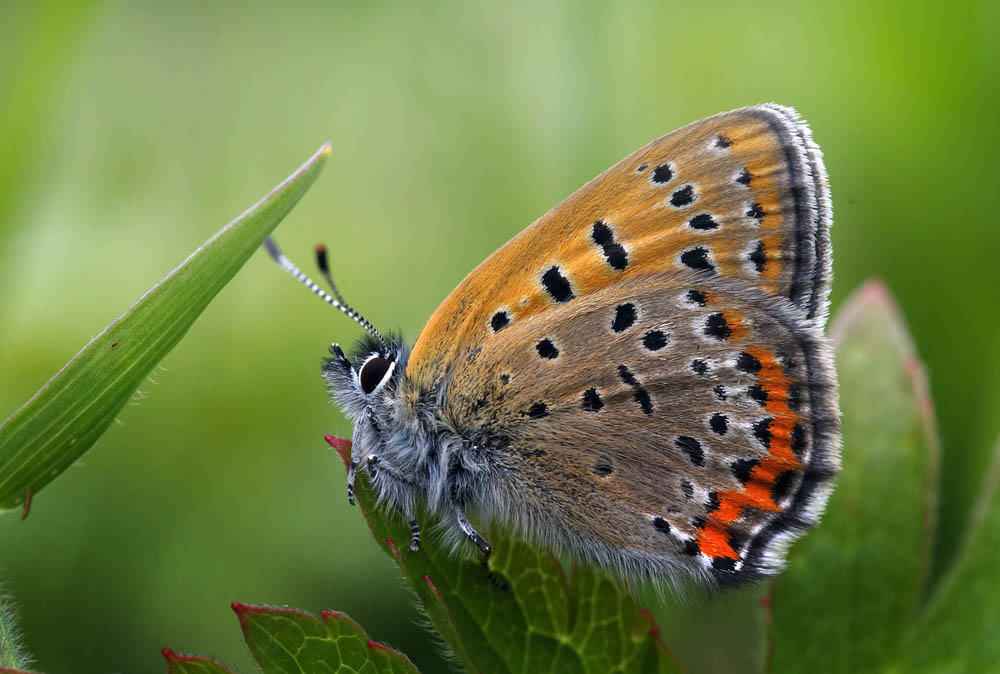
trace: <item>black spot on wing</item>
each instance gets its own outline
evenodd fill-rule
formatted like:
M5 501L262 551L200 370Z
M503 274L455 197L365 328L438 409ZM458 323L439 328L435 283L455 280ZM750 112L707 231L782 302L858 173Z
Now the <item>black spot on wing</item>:
M768 391L764 389L758 384L754 384L747 388L747 395L763 407L766 406L768 399Z
M636 307L631 303L625 303L616 307L615 314L612 324L612 328L614 332L619 333L629 328L635 323L637 316Z
M524 413L530 418L536 419L548 416L549 412L546 404L541 402L536 402Z
M554 359L558 357L559 351L551 339L546 338L539 341L536 345L536 349L540 357L546 359Z
M756 374L761 371L762 366L760 360L744 350L739 356L736 363L736 369L752 374Z
M681 263L693 270L715 270L708 258L709 249L704 246L697 246L686 250L681 254L680 259Z
M669 163L664 163L657 166L650 175L650 179L653 183L660 184L664 184L670 181L673 177L673 170Z
M705 323L704 334L721 341L727 340L732 335L732 330L726 320L724 315L719 311L708 316Z
M749 481L753 468L759 463L758 459L738 459L730 465L733 474L742 485Z
M542 275L541 282L547 293L557 302L564 303L574 298L574 294L572 290L571 285L567 277L563 275L558 266L552 266Z
M752 262L757 273L763 273L766 267L767 257L765 247L763 241L758 241L757 245L748 255L749 262Z
M643 346L650 351L656 351L661 349L667 345L668 341L666 334L659 330L652 330L647 332L646 332L642 339Z
M758 221L758 222L762 219L765 214L764 210L758 202L754 202L747 211L746 215Z
M668 522L663 518L658 516L653 518L653 525L656 530L662 533L666 534L670 534L670 527Z
M741 174L736 177L735 181L745 186L749 186L751 182L753 176L745 167Z
M710 231L719 228L719 223L709 214L703 213L692 217L687 224L693 229L703 231Z
M623 270L627 268L628 264L628 257L625 248L619 243L615 241L611 228L604 222L598 219L593 226L591 236L592 240L598 245L601 246L603 254L608 265L617 270Z
M692 185L685 185L672 194L669 201L672 206L679 208L690 205L694 200L694 189Z
M604 403L596 388L589 388L583 394L583 398L581 406L583 410L591 412L596 412L604 407Z
M653 411L653 407L649 393L638 381L625 364L618 367L619 375L623 382L631 386L634 391L634 398L644 413L650 415Z
M706 513L711 513L715 511L720 507L721 503L717 492L710 492L708 495L708 500L706 504Z
M772 435L770 428L771 423L773 422L773 418L766 418L752 424L753 433L755 437L766 449L770 449L770 446Z
M495 333L506 327L510 323L510 319L506 311L497 311L492 317L490 323L493 332Z
M700 442L695 438L688 436L678 436L675 441L675 445L680 449L687 454L691 462L697 466L704 466L704 452Z
M709 425L712 431L719 435L725 435L728 430L728 416L722 413L714 413L709 421Z
M705 292L694 289L688 291L686 296L689 301L702 307L706 306L707 302L707 297Z

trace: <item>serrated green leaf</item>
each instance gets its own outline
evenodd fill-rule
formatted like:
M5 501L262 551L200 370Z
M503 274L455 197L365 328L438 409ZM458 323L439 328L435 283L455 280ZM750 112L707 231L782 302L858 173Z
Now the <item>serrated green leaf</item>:
M168 674L237 674L212 659L199 656L177 654L169 649L163 649L163 654L168 664Z
M154 366L176 345L211 300L236 273L314 182L331 150L327 143L307 162L269 194L213 236L80 351L24 405L0 426L0 512L23 504L87 451L104 431Z
M453 552L450 547L431 537L425 538L418 553L408 550L409 529L406 523L379 507L365 475L359 473L356 499L380 547L396 560L421 601L434 628L443 637L467 672L487 674L551 673L624 673L678 672L679 668L659 637L659 633L648 614L638 608L632 594L594 567L576 567L567 575L556 557L495 531L489 534L494 551L488 567ZM350 441L328 438L347 461Z
M250 651L264 674L330 673L335 674L417 674L417 670L405 655L384 645L373 642L358 624L342 613L324 611L321 620L310 614L296 609L252 606L234 604Z
M939 588L924 617L913 631L904 652L903 664L898 671L944 674L967 672L992 673L1000 672L1000 563L997 558L1000 547L1000 498L997 493L1000 482L1000 441L994 450L993 468L984 480L961 554Z
M926 382L906 328L888 292L879 282L869 282L847 302L834 323L844 438L843 469L820 526L792 548L788 569L773 583L774 672L874 671L889 668L898 660L904 635L921 603L931 547L937 476L938 447Z

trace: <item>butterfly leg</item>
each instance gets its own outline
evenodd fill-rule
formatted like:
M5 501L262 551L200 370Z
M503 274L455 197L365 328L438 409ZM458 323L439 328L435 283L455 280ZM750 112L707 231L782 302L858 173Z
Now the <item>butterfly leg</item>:
M492 550L490 545L473 527L464 514L459 506L456 503L453 508L457 523L460 529L482 552L484 556L484 562L488 560Z
M408 512L397 506L397 510L407 519L411 530L411 540L408 548L413 552L418 552L420 547L420 527L418 521ZM368 457L368 467L370 474L374 477L376 470L383 470L386 474L391 476L395 479L402 480L391 466L382 461L378 456L373 454ZM353 495L353 472L356 464L352 461L351 471L349 473L349 493Z
M350 505L355 505L355 489L356 475L357 461L353 455L354 450L352 446L352 456L348 470L347 481L347 490L348 500Z
M420 548L420 529L418 521L414 518L410 518L409 522L411 530L411 540L408 548L413 552L418 552Z

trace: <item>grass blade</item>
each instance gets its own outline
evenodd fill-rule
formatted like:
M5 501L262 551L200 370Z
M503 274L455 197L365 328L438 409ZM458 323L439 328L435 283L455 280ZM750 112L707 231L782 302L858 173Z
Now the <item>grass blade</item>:
M326 143L315 155L265 197L219 231L100 333L47 382L35 395L0 426L0 512L18 507L71 465L95 443L154 366L179 342L195 320L315 181L332 149Z

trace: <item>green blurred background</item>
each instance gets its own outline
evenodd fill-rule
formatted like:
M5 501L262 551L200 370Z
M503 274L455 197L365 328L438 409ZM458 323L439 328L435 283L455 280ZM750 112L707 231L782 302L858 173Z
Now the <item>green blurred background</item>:
M324 141L332 138L335 152L319 181L276 234L289 255L308 268L313 243L327 242L340 288L378 327L403 329L412 339L440 300L480 260L586 180L654 137L711 113L768 100L794 106L809 120L827 159L835 206L835 308L865 277L881 275L897 294L929 371L944 443L940 561L951 551L1000 424L1000 307L997 160L1000 143L1000 3L738 2L496 3L457 1L428 3L349 2L278 5L274 3L2 2L0 13L0 419L15 409L76 351L206 238L294 169ZM351 342L360 332L353 323L323 306L258 253L221 294L93 450L37 497L29 520L0 516L0 577L20 604L27 646L44 672L163 672L160 647L210 654L252 672L230 601L345 610L381 640L405 650L426 673L444 669L391 563L374 547L357 511L346 505L343 465L321 440L324 433L350 435L350 427L325 399L317 365L330 341Z

